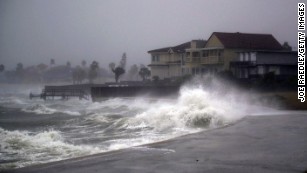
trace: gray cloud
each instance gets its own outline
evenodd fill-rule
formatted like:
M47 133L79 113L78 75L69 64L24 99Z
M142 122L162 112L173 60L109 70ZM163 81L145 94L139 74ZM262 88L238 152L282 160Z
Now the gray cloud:
M213 31L260 33L271 33L282 43L287 40L292 46L296 48L297 34L297 3L307 1L290 0L231 0L192 0L188 1L170 0L43 0L0 0L0 63L13 68L19 61L27 65L42 63L48 64L50 59L54 58L57 64L64 64L70 60L73 66L81 63L82 58L88 61L96 60L106 68L110 61L119 62L123 52L127 52L128 64L138 63L149 64L148 50L179 44L194 39L207 39Z

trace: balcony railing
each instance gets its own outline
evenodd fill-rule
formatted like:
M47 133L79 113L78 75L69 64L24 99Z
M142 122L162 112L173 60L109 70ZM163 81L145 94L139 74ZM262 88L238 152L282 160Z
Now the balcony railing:
M192 63L200 63L201 59L201 57L186 57L185 62Z
M256 61L232 61L231 63L230 61L230 66L242 67L255 66L256 65Z
M202 57L201 60L201 64L220 64L224 62L224 57L222 56L210 56L206 57Z

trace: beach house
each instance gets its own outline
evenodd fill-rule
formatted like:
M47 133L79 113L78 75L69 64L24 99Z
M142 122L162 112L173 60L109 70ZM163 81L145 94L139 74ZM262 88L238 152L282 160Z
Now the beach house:
M183 75L184 71L183 72L183 68L185 65L185 61L186 49L193 47L197 47L204 46L205 42L204 40L192 40L194 41L187 42L176 46L157 49L148 51L148 52L151 56L151 63L148 65L151 69L151 76L154 77L158 77L159 79L172 78L179 77Z
M269 72L273 72L277 75L294 75L297 67L297 61L295 57L296 52L284 50L281 44L270 34L243 33L237 32L233 33L223 32L213 32L207 41L203 40L194 40L177 46L158 49L148 51L151 56L151 64L148 65L151 68L152 76L157 76L161 79L177 77L185 75L200 75L210 73L216 73L225 71L229 71L239 78L250 78L265 74Z

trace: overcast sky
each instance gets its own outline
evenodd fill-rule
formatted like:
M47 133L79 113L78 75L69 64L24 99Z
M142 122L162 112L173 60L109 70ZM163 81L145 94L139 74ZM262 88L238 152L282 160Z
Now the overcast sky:
M291 46L297 47L297 2L307 2L307 0L181 0L0 0L0 63L9 68L14 68L18 62L22 62L25 66L42 63L49 64L51 58L55 59L57 65L64 64L69 61L75 66L81 64L82 59L86 59L88 63L96 59L101 66L106 68L110 62L118 63L123 53L127 53L128 65L142 63L147 65L150 61L150 56L146 51L163 47L177 45L195 39L207 39L214 31L225 32L266 33L272 34L281 43L288 41Z

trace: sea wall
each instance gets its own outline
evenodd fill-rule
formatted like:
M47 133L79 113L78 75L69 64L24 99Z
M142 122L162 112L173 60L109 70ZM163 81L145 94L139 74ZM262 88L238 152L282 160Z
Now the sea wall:
M160 97L177 96L180 89L180 85L168 86L159 86L151 85L139 86L117 85L113 86L103 85L101 86L92 86L91 89L91 93L92 99L93 101L97 101L105 98L116 97L132 97L141 96Z

